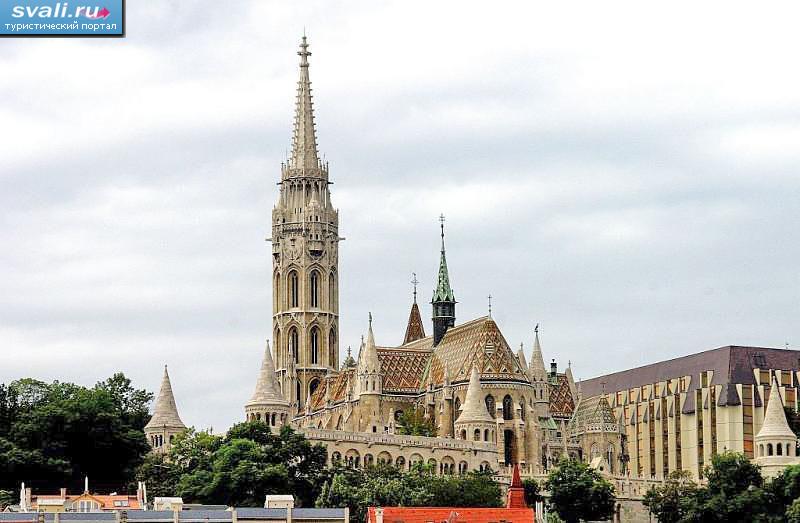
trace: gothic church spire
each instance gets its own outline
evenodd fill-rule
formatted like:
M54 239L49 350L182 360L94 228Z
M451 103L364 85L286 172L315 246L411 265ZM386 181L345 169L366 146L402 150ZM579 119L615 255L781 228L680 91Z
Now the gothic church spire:
M303 35L298 54L300 58L300 76L297 89L294 125L292 141L292 151L288 166L291 169L303 170L320 168L317 148L310 79L308 58L311 54L308 50L307 38Z

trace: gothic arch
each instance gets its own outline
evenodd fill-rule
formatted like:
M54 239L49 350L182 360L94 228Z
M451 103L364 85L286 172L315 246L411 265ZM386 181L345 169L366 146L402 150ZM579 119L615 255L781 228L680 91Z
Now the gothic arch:
M309 396L313 396L320 384L320 380L317 378L313 378L309 383Z
M510 395L506 395L503 399L502 407L503 413L503 420L513 420L513 415L514 405L513 400Z
M328 294L329 310L332 312L336 312L337 292L337 287L336 270L335 268L330 271L328 278Z
M332 326L330 329L328 339L328 366L333 367L337 367L337 357L336 359L337 351L337 340L335 326Z
M287 308L295 308L300 306L300 299L299 278L297 270L293 269L287 274Z
M312 269L309 274L309 303L312 308L319 308L321 301L321 279L320 272L316 269Z
M494 397L490 394L485 397L485 404L491 418L494 419L495 417L495 412L496 406Z
M273 311L274 313L278 312L280 308L281 298L281 276L280 271L275 270L274 274L273 283Z
M284 358L283 357L281 334L280 328L276 326L274 332L273 343L274 351L276 355L277 359L276 364L279 368L284 366L283 363Z
M299 332L296 326L292 326L289 330L289 333L287 337L287 351L289 356L295 363L299 363L299 357L300 345Z
M319 359L321 349L320 344L320 340L319 329L316 325L312 326L309 332L310 348L310 363L313 365L319 364L320 358Z

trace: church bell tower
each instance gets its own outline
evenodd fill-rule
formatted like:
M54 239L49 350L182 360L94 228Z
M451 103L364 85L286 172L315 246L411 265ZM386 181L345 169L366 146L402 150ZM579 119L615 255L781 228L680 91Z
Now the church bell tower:
M329 370L335 371L338 367L338 212L331 203L328 164L320 160L317 147L309 71L307 38L303 36L300 46L300 72L297 90L291 156L281 166L280 193L272 213L273 348L276 373L282 394L290 403L291 414L295 415L305 409L305 403Z

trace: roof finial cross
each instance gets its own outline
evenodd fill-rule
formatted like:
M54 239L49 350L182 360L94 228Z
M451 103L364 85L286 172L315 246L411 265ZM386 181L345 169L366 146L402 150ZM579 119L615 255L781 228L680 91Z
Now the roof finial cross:
M488 315L491 319L492 313L492 305L491 301L492 297L490 293L488 296Z
M443 251L444 249L444 231L445 217L443 213L441 213L439 218L441 230L442 248Z
M414 303L418 302L417 301L417 284L420 282L417 280L416 273L412 271L412 278L411 282L413 286L413 295Z
M369 314L369 325L371 329L372 323L372 315L370 311Z
M535 334L538 334L539 330L539 325L537 322L534 329Z

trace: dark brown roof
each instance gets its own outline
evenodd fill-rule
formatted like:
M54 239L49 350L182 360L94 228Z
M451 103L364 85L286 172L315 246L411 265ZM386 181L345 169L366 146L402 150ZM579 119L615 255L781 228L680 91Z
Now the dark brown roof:
M404 345L420 339L425 338L424 328L418 305L415 300L412 306L410 313L404 340L403 343Z
M597 377L581 382L581 389L586 396L602 395L603 390L609 393L655 383L684 376L692 376L689 392L696 390L700 384L699 374L704 371L713 371L712 385L722 385L723 389L719 399L719 405L739 405L738 394L732 384L755 384L753 368L789 370L800 371L800 351L759 347L727 346L719 348L626 370ZM684 410L694 411L694 394L687 394Z

